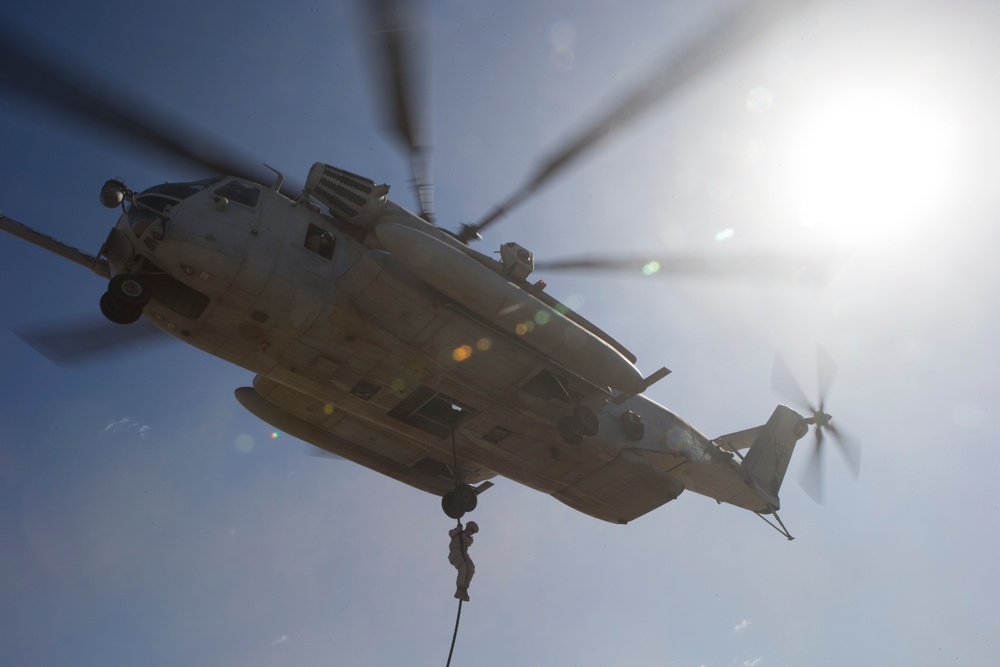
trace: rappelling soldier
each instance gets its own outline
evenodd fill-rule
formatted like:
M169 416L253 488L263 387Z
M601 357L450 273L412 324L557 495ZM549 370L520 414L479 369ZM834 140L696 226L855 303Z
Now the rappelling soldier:
M449 549L449 561L458 571L456 583L457 588L454 597L463 601L469 601L468 588L475 571L475 566L468 554L468 548L473 544L473 535L478 532L478 525L473 521L469 521L465 529L460 523L448 533L451 538Z

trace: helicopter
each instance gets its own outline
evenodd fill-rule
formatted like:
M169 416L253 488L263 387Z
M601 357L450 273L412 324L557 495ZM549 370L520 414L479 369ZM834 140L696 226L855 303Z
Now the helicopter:
M642 394L671 371L639 372L635 355L603 330L548 293L546 283L530 279L536 268L532 251L512 241L499 247L500 261L471 247L478 235L545 184L622 120L622 112L602 119L548 159L522 187L481 220L452 232L435 224L426 144L409 93L400 5L389 2L377 8L395 134L409 147L419 210L415 213L389 198L390 186L337 165L314 163L302 188L288 187L279 172L269 180L178 132L172 133L86 91L35 56L5 45L4 61L31 64L5 76L4 84L96 123L105 124L222 175L195 181L155 185L136 191L120 179L109 179L99 193L102 205L122 213L96 255L70 247L14 219L0 216L0 228L88 269L108 282L98 308L111 323L129 328L142 318L164 333L256 374L251 385L235 390L238 402L266 423L309 444L439 497L446 515L458 519L477 508L478 497L500 476L546 493L584 514L613 523L627 523L690 491L767 516L780 510L779 492L795 444L815 426L817 452L829 433L857 468L852 442L833 426L823 404L833 365L823 354L820 400L805 417L782 404L764 424L712 439ZM694 75L737 52L792 3L751 3L689 49L620 108L630 116L665 97ZM588 259L551 266L601 268ZM778 362L775 378L790 375Z

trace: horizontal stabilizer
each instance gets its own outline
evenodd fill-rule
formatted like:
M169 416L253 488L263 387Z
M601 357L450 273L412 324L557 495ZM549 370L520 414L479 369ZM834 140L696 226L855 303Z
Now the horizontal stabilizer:
M732 452L750 448L760 433L764 430L765 426L762 425L717 437L713 442L723 449Z

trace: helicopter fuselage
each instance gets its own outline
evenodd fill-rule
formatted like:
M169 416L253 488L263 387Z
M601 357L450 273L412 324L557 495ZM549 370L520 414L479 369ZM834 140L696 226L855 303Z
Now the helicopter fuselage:
M580 511L607 521L625 523L675 498L686 489L763 514L778 509L777 489L788 458L779 456L777 485L754 474L732 454L766 435L786 450L805 432L797 413L780 406L770 422L739 443L713 441L665 408L639 394L644 386L625 349L551 297L536 299L544 285L526 283L526 274L471 250L448 234L386 199L384 185L359 204L355 222L324 211L307 195L293 201L275 189L230 177L189 184L157 186L135 196L102 248L112 275L134 274L151 284L152 298L141 314L169 335L257 374L252 386L236 391L241 403L263 420L314 445L440 496L459 483L475 485L499 475L549 494Z

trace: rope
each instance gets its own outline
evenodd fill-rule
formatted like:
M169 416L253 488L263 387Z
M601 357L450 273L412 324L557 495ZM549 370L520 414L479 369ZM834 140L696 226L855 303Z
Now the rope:
M463 600L459 599L453 636L447 660L446 667L450 667L452 657L457 638L461 615ZM457 448L454 425L454 420L451 426L451 434L453 454L453 475L456 490L459 484L459 479L457 459ZM464 534L460 531L459 538L463 547L462 551L464 556ZM460 518L456 522L456 527L461 530L462 526Z
M455 626L447 661L446 667L450 667L452 657L457 637L462 608L462 600L460 599L458 603L458 608Z
M451 427L451 435L453 455L453 469L452 469L455 488L459 486L460 482L457 458L457 445L454 424L454 420L452 420Z

